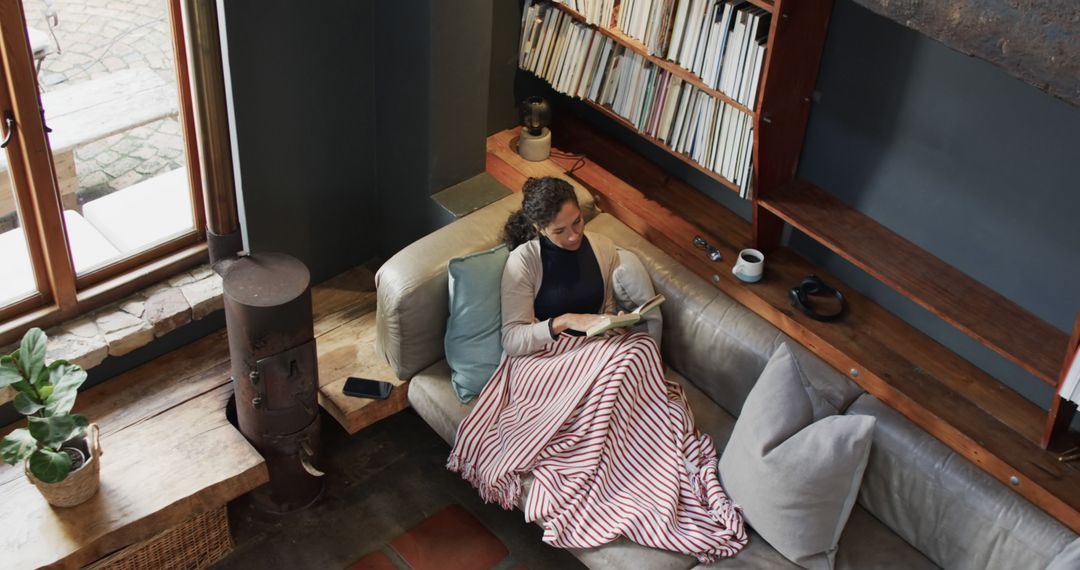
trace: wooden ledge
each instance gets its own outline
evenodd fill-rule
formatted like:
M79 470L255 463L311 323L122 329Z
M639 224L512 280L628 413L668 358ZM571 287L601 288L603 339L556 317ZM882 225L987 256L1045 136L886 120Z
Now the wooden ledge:
M312 289L320 380L319 404L349 433L353 434L373 423L408 407L407 394L407 383L398 379L383 357L377 353L375 346L375 316L376 298L373 269L376 264L370 263L371 267L361 266L345 272L317 286ZM382 401L346 396L341 392L345 382L350 376L388 381L395 385L390 397Z
M572 176L590 189L602 210L611 213L687 267L788 334L935 437L1075 531L1080 533L1080 468L1056 462L1056 455L1039 447L1045 412L1006 386L784 247L769 254L764 280L751 286L734 279L729 270L738 250L750 246L750 224L615 141L600 135L575 120L565 119L554 129L561 152L584 154L589 158ZM815 322L788 305L787 289L811 272L838 286L848 298L850 311L842 320L831 323ZM522 160L505 142L516 135L511 129L488 138L489 173L512 186L517 180L506 173L517 169L525 176L553 175L565 178L575 159L556 158L536 164ZM721 251L725 261L719 264L708 261L690 242L695 235L702 235Z

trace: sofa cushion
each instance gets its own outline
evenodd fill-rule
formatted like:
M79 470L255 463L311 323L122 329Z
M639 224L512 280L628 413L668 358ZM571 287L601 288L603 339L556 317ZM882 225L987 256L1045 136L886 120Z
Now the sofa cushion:
M656 295L649 273L636 255L631 251L617 247L619 262L612 276L612 286L617 310L629 312L639 307ZM649 312L643 316L642 321L635 325L634 330L642 330L654 338L658 346L662 346L662 333L663 323L662 306L657 309Z
M842 570L930 570L938 567L856 504L852 512L839 543L835 568ZM734 558L719 560L709 565L696 566L694 570L717 569L762 570L785 569L795 570L801 567L783 557L758 535L751 531L749 545Z
M1072 542L1061 552L1056 556L1046 570L1074 570L1080 567L1080 537Z
M869 452L875 419L868 416L831 416L815 421L813 399L820 399L805 377L786 342L776 350L746 401L734 431L719 463L722 483L732 500L743 507L746 522L789 560L808 568L832 568L839 540L854 504Z
M449 315L444 343L446 359L451 369L451 381L461 402L468 402L479 394L498 366L502 353L500 339L501 323L500 294L502 273L510 250L505 243L491 249L452 259L448 262L449 284Z
M858 501L869 511L938 565L952 569L986 569L1043 568L1077 536L1003 484L995 480L892 409L870 395L864 395L849 408L848 413L871 415L877 418L874 441Z
M376 340L377 348L401 380L409 379L421 370L442 359L444 354L443 336L448 315L448 284L447 259L494 247L500 243L502 229L510 213L521 207L521 194L515 193L480 209L417 240L394 255L382 265L376 275L377 301L377 321ZM595 203L591 195L579 186L574 186L586 220L595 215Z

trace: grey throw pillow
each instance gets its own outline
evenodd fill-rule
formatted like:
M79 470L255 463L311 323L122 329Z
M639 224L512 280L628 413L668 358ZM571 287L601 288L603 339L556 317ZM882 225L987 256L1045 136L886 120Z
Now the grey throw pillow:
M870 416L830 416L814 422L812 398L817 398L788 345L782 344L774 353L747 398L719 463L722 485L732 499L743 508L746 522L784 557L808 569L832 568L839 539L853 507L867 463L876 419Z
M612 283L616 306L616 310L631 311L655 296L655 290L648 272L636 254L628 250L617 248L619 263L613 272ZM641 323L635 326L635 330L642 329L652 336L659 347L662 339L662 315L663 305L643 316Z

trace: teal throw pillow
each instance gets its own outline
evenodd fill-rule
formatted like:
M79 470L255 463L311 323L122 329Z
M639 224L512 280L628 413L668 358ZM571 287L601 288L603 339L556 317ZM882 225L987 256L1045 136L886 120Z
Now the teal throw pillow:
M449 305L450 313L444 342L446 358L451 370L451 380L458 398L465 404L478 395L497 368L502 354L501 340L501 277L510 249L504 244L491 249L448 261L449 283Z

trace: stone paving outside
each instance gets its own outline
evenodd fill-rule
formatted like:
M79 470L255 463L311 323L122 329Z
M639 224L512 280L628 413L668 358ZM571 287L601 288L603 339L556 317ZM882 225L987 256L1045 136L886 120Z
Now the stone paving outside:
M47 56L39 73L40 87L47 92L123 70L140 68L152 70L171 84L175 84L175 64L168 10L166 0L52 0L51 5L59 20L54 32L59 43L60 53L55 53L56 41L52 45L53 52ZM169 117L77 148L75 154L79 182L78 201L80 206L89 201L184 165L184 144L177 117ZM24 0L27 26L49 33L46 15L49 3L43 0Z

